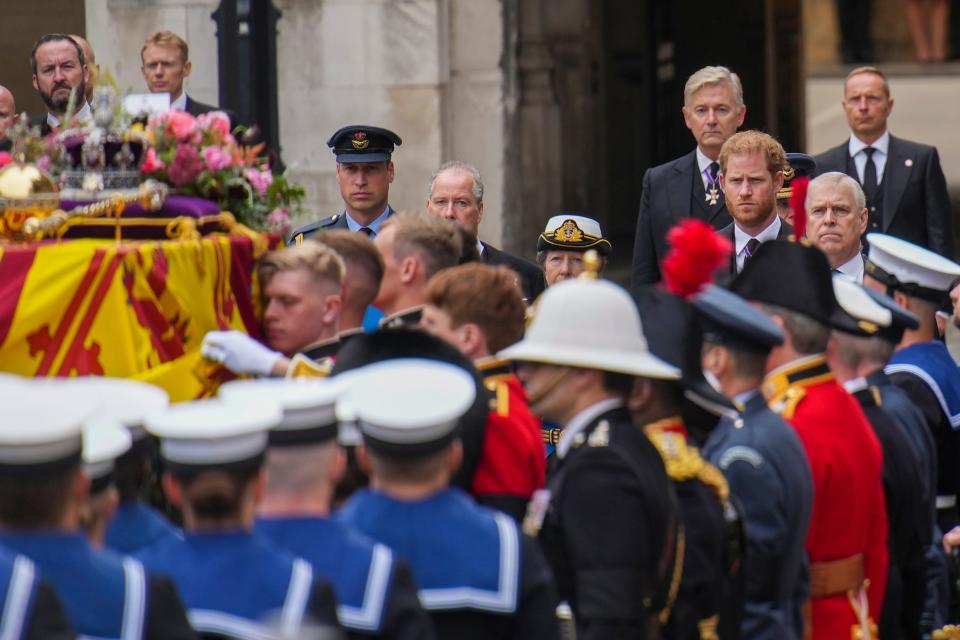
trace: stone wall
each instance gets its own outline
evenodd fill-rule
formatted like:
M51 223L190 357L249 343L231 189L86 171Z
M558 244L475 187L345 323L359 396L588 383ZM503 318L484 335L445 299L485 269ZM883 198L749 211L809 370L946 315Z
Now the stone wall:
M330 215L343 209L334 175L334 158L324 142L333 131L346 124L366 124L387 127L400 135L404 143L393 153L396 172L390 200L395 209L416 209L425 206L428 177L441 162L455 158L476 164L485 176L487 194L481 237L499 243L502 182L502 74L499 68L502 30L498 0L274 0L283 14L278 26L278 84L282 156L294 175L306 185L314 217Z
M346 124L371 124L395 130L405 142L395 151L396 179L391 188L391 204L398 209L424 208L428 177L441 162L455 158L476 164L484 175L487 193L480 237L499 245L501 240L504 181L504 21L502 0L272 0L283 15L278 24L278 65L277 74L281 154L294 177L306 185L310 220L338 212L343 208L334 176L335 162L325 143L330 134ZM193 67L187 91L201 101L217 103L217 45L214 21L210 17L220 0L88 0L86 4L87 34L96 49L102 69L111 73L122 90L145 91L139 68L139 53L143 40L156 29L170 29L184 36L190 44Z
M210 16L219 4L219 0L86 0L86 36L93 46L102 73L110 72L121 91L143 92L147 90L140 71L140 51L145 40L151 33L160 30L172 30L189 43L192 72L186 83L187 93L200 101L214 104L218 103L218 88L216 26Z

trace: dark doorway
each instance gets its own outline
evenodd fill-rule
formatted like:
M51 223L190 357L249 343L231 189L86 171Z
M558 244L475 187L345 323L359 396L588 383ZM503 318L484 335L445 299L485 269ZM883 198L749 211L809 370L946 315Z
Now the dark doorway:
M711 8L695 0L507 0L507 38L517 38L516 57L507 59L508 77L515 79L518 106L508 124L508 138L514 143L508 150L508 174L520 176L518 184L507 184L507 211L521 212L522 220L505 219L507 249L528 255L547 217L553 213L579 211L597 218L614 246L610 276L623 281L630 262L643 174L650 167L691 152L695 144L681 117L684 85L689 74L706 65L727 65L741 76L748 112L745 127L767 130L791 150L803 149L804 133L800 0L737 0ZM557 145L544 144L545 130L553 126Z

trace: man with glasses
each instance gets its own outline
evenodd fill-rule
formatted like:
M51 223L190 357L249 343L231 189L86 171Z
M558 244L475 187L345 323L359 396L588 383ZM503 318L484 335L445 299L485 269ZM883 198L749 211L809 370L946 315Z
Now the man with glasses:
M808 220L806 235L809 240L826 254L832 270L846 276L859 283L863 282L864 262L861 252L861 237L868 225L868 211L863 190L853 178L841 172L830 172L819 176L810 182L806 202L806 209Z
M857 180L865 194L868 213L868 231L896 236L952 259L953 255L953 235L950 201L936 148L891 136L886 123L894 105L887 80L881 70L875 67L859 67L850 72L846 78L843 105L851 131L849 140L815 157L818 173L843 172Z

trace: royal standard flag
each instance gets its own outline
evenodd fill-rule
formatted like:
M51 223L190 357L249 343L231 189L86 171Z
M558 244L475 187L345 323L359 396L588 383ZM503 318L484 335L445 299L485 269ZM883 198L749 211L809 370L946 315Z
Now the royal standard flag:
M9 245L0 249L0 370L30 376L102 375L139 378L165 387L173 400L187 400L212 394L225 371L204 361L198 354L203 337L208 330L240 329L257 337L259 331L252 291L253 248L249 238L217 235L195 240L117 243L99 240L79 240L31 245Z

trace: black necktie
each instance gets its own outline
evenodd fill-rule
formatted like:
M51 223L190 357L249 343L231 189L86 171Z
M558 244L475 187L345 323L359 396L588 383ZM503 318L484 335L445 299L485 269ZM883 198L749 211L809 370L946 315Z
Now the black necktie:
M863 173L863 189L868 202L873 202L875 198L878 186L876 166L873 159L873 154L877 150L871 147L867 147L863 150L866 155L866 161Z
M760 241L755 238L751 238L747 243L744 250L744 258L743 265L745 268L757 250L760 245Z
M710 177L710 182L715 184L719 171L719 163L715 161L710 164L708 168L708 172Z
M374 231L368 227L362 227L358 230L363 233L367 236L371 238L374 236Z

